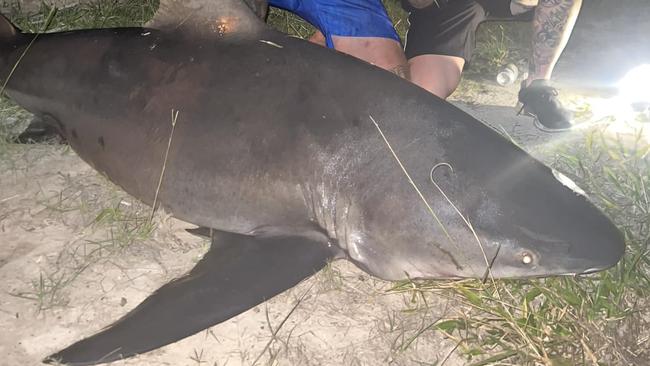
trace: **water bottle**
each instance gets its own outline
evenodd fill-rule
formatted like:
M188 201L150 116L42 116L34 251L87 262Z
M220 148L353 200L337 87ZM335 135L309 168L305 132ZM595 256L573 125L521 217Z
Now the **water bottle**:
M496 80L499 85L504 86L510 85L516 81L519 75L519 71L516 65L511 63L503 67L498 73L496 77Z

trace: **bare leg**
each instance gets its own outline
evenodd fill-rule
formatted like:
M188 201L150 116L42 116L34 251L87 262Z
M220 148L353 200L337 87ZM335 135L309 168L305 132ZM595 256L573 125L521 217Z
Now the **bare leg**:
M332 39L336 50L353 56L372 64L392 72L401 77L409 80L409 68L401 44L393 39L376 37L351 37L333 36Z
M535 13L533 21L533 52L528 79L525 85L529 85L534 79L550 79L552 71L563 50L567 43L577 18L583 0L540 0L538 5L535 9Z
M333 36L332 39L336 50L358 58L394 73L401 77L408 79L409 75L408 64L405 57L400 43L392 39L375 37L351 37ZM309 39L309 41L322 46L326 46L326 40L323 34L317 30Z
M318 30L315 31L315 32L308 40L311 42L324 47L326 46L326 40L323 34Z
M409 62L412 82L439 97L444 99L451 95L458 85L460 81L462 70L465 62L463 58L455 56L437 55L422 55L411 58Z

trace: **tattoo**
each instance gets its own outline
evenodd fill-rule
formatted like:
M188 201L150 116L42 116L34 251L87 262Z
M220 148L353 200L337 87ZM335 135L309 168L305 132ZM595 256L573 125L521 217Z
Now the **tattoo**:
M410 80L410 70L409 66L406 62L405 64L401 64L389 70L390 71L395 74L407 80Z
M578 15L582 0L540 0L538 5L535 10L535 16L533 22L533 42L532 46L533 50L532 59L530 63L530 75L529 80L550 78L551 72L556 63L568 40Z

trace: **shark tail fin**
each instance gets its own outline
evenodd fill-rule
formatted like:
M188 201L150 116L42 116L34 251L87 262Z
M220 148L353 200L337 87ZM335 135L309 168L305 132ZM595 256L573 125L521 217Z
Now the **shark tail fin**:
M184 33L194 37L203 35L208 37L233 35L240 36L255 34L266 27L264 23L267 10L267 0L261 0L161 0L158 10L151 21L146 24L147 27L166 31Z

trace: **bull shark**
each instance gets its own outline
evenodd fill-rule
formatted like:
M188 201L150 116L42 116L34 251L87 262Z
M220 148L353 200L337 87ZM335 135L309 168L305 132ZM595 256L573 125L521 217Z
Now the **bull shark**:
M614 266L624 253L624 240L618 228L580 192L558 174L470 115L401 78L359 60L274 31L264 23L265 1L213 0L162 0L156 17L144 28L95 29L45 34L24 34L3 17L0 21L0 76L11 98L61 134L82 159L137 199L171 213L175 217L211 230L211 249L189 273L163 286L116 322L43 360L73 365L90 365L117 360L156 349L224 321L288 289L336 259L347 259L369 274L387 280L475 278L511 278L585 274Z

